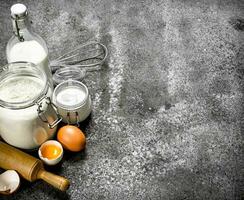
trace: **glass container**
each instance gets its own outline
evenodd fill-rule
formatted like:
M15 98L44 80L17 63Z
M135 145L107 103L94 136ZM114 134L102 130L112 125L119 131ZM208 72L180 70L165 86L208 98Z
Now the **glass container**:
M31 31L30 24L28 18L27 6L17 3L19 4L14 4L11 8L11 17L13 28L13 35L7 43L6 52L8 63L20 61L24 61L33 63L42 69L46 74L52 87L52 77L51 70L49 65L48 56L48 49L46 44L44 40L37 34Z
M57 108L59 114L62 116L63 122L70 124L77 124L82 121L84 120L90 115L91 111L91 100L90 95L88 89L85 84L82 83L78 81L72 80L68 80L59 84L55 89L53 95L53 102Z
M36 148L46 141L54 136L57 124L62 120L51 101L52 90L48 81L46 74L32 63L22 62L14 62L16 63L11 63L3 67L3 70L0 74L0 133L2 138L9 144L22 149L32 149Z

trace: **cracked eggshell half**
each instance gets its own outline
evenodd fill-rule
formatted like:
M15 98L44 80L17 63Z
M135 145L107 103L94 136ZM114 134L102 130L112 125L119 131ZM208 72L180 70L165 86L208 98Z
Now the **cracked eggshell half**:
M15 170L8 170L1 174L0 175L0 194L4 194L7 195L11 194L17 190L19 188L20 184L20 178L18 174Z

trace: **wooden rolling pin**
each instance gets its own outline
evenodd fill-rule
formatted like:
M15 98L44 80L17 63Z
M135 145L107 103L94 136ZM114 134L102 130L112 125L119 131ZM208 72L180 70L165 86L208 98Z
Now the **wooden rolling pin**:
M45 171L41 160L40 160L17 149L1 141L0 142L0 167L7 170L10 169L15 170L24 178L29 181L34 181L38 179L41 179L45 181L56 188L62 191L66 191L68 189L69 185L69 181L61 176L55 175L49 172Z

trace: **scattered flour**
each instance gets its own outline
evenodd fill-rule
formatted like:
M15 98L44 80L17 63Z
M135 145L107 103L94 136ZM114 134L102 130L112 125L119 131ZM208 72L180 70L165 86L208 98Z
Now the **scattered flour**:
M124 54L123 50L124 46L122 43L122 39L117 32L117 30L112 28L113 29L109 32L112 36L112 44L114 44L113 48L115 57L111 56L111 63L110 67L112 68L111 72L109 76L109 92L110 96L109 105L110 105L109 112L113 112L118 110L119 106L119 100L121 92L123 80L124 67L124 63L126 63L127 59Z

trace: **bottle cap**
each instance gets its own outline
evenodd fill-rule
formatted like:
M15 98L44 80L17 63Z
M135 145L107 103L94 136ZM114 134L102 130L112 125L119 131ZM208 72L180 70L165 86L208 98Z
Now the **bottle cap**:
M10 11L11 9L11 16L14 18L21 18L26 16L27 14L27 7L23 4L18 3L13 5L12 4Z

